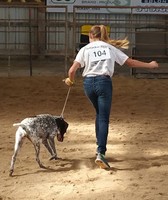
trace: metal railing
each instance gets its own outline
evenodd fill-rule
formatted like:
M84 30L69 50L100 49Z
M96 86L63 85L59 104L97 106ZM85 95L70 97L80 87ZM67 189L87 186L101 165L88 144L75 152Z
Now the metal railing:
M151 14L140 14L134 13L134 9L140 9L140 7L114 7L110 6L102 7L96 6L92 7L84 6L74 6L73 13L68 13L66 6L52 6L52 8L61 9L61 12L48 12L50 6L36 5L19 5L8 4L0 6L0 57L7 60L8 70L10 73L12 59L20 57L29 60L29 68L30 76L33 76L33 59L44 58L44 59L51 58L64 60L64 72L67 73L69 58L73 59L76 54L76 48L80 45L81 26L88 24L92 25L99 24L109 25L110 29L110 37L114 39L120 39L127 37L130 41L130 48L125 52L131 57L144 60L151 59L157 59L163 62L167 62L168 56L168 14L159 14L155 15ZM104 8L111 12L103 13L91 13L87 12L79 13L78 10L90 8L99 9ZM116 9L120 9L120 13L116 12ZM144 40L147 35L148 41ZM129 11L126 13L123 11L125 10ZM168 9L167 7L163 9Z
M68 50L67 43L68 45L67 38L68 24L67 26L68 19L67 6L57 6L57 8L61 8L64 12L61 16L56 13L50 13L46 12L47 6L31 5L27 5L23 6L19 5L3 5L0 9L1 10L0 25L0 35L1 39L0 44L0 56L4 58L7 57L8 59L8 67L10 72L11 61L11 57L28 57L30 69L30 75L32 75L32 59L35 57L43 57L47 56L58 57L62 57L65 62L65 70L67 70L67 59L68 55L67 48Z

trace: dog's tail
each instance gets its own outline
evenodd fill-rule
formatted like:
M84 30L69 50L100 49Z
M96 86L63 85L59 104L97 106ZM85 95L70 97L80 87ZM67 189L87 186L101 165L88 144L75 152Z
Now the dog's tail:
M21 126L23 124L19 123L14 123L13 126Z
M20 126L26 133L30 133L30 132L26 125L25 125L21 123L14 123L13 126Z

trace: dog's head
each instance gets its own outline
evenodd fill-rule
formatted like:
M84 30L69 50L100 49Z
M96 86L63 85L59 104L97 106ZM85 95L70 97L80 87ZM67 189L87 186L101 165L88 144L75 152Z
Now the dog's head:
M57 135L57 139L59 142L63 142L64 137L64 133L65 134L68 127L68 123L61 117L60 118L56 118L56 122L59 130L59 133Z

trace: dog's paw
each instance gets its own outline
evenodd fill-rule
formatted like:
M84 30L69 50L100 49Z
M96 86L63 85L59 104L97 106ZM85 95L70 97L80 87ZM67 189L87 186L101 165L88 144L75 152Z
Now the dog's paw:
M14 170L12 168L9 172L9 176L12 177L13 173Z
M55 160L53 159L57 160L58 159L56 155L52 156L49 160Z
M44 169L48 169L42 164L38 165L40 166L40 168Z

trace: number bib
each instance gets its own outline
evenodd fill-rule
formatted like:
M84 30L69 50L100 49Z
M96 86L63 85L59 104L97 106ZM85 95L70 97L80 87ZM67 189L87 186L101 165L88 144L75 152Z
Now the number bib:
M105 48L101 47L99 48L94 48L89 50L90 61L92 62L96 62L97 61L110 59L110 53L109 48Z

